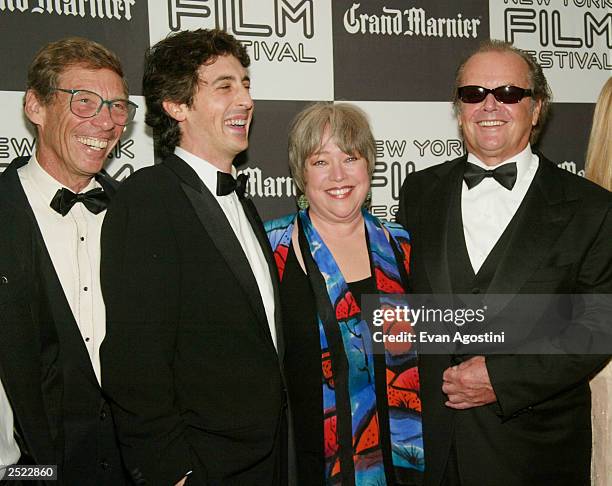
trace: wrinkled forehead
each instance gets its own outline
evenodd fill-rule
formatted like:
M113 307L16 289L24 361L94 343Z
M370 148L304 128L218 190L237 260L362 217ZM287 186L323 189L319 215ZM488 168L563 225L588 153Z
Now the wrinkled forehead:
M474 55L469 58L465 64L461 73L460 81L460 85L473 84L482 85L488 88L493 88L501 85L512 84L524 87L528 86L530 82L529 77L529 67L526 61L519 55L513 52L505 51L486 51Z
M106 68L89 67L83 64L68 66L59 74L56 87L67 89L78 89L91 91L96 93L107 99L122 98L127 98L129 94L126 80L113 70Z

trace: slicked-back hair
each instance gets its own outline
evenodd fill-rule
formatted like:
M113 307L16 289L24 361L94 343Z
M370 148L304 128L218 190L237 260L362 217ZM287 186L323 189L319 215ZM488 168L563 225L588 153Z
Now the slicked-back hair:
M585 176L589 179L612 192L612 77L604 85L600 94L595 108L592 126L589 141L585 165L586 169Z
M58 86L59 78L67 69L74 67L80 67L93 70L102 69L107 69L116 73L122 80L126 97L128 93L128 89L120 60L114 52L94 41L79 37L70 37L49 43L38 51L28 69L26 90L31 90L37 95L38 101L44 105L48 105L55 93L54 88L74 89L74 86Z
M165 157L173 153L176 146L180 144L181 136L179 124L175 119L168 115L163 106L164 101L191 106L198 87L200 66L213 64L219 56L230 55L236 57L244 68L250 66L250 60L245 47L233 36L221 30L198 29L191 31L182 31L171 34L151 47L145 57L145 65L143 81L143 92L146 102L147 109L145 121L152 128L155 147L158 154Z
M456 72L455 83L453 90L453 101L455 114L459 115L461 111L461 102L458 98L457 89L462 86L465 67L468 61L474 56L478 54L490 52L511 53L520 57L526 64L528 68L528 78L530 86L528 88L532 90L532 109L534 109L537 101L541 101L541 108L537 124L532 129L530 136L530 143L535 143L546 120L552 98L552 93L542 69L531 54L512 45L511 43L500 40L492 39L483 41L475 51L469 54L459 66Z
M369 175L373 175L376 159L376 152L375 141L365 112L356 106L348 103L317 102L309 106L298 114L293 121L290 128L288 145L290 170L298 190L303 194L305 186L304 179L307 159L320 150L324 142L323 138L325 130L329 128L330 136L334 138L337 145L344 153L351 155L359 155L366 160Z

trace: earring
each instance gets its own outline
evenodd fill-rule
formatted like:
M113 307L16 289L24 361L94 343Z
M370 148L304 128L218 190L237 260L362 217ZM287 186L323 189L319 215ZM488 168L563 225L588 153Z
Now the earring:
M309 207L309 203L308 199L306 195L302 193L299 196L297 199L297 204L300 209L306 209Z
M370 188L367 193L366 197L362 205L363 208L367 209L371 206L372 198L372 192Z

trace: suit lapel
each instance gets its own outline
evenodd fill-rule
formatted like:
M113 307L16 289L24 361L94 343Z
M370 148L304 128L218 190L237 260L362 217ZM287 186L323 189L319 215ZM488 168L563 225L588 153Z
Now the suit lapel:
M279 287L280 285L278 273L272 250L261 220L252 200L243 197L240 201L251 226L255 234L266 260L270 277L272 282L274 295L275 307L274 319L277 341L278 353L282 364L283 361L285 348L283 331L281 323L281 312Z
M251 268L243 250L223 211L214 197L187 163L175 155L171 155L162 162L175 173L181 181L181 186L196 214L201 224L245 292L249 302L256 316L261 329L264 333L269 344L273 345L259 289Z
M47 249L41 232L18 176L17 169L27 163L28 159L19 158L6 171L6 186L11 188L11 200L18 206L23 208L32 225L32 232L38 254L38 261L41 281L47 298L47 302L57 333L63 335L62 339L65 343L62 352L71 357L70 361L76 365L76 369L84 374L94 386L99 387L87 350L83 343L81 334L64 293Z
M11 231L12 249L19 249L17 266L21 271L21 275L9 275L9 284L23 286L23 291L29 300L30 312L27 319L8 314L8 318L0 320L0 376L13 410L17 430L28 431L21 437L26 446L41 464L54 459L53 438L58 436L58 423L50 419L57 416L56 410L61 398L61 386L57 386L43 396L41 388L41 330L39 325L37 285L35 281L36 255L31 235L32 227L30 219L23 206L18 204L17 191L14 185L15 166L0 179L0 209L3 213L2 220ZM62 379L58 376L57 368L49 368L45 378L57 384ZM57 346L53 346L47 351L57 356ZM0 258L14 258L12 250Z
M540 155L539 167L533 182L515 216L517 220L506 246L506 250L503 256L487 291L488 294L506 294L506 298L496 298L491 304L490 312L499 312L523 286L530 276L541 264L575 212L576 208L575 201L567 200L563 192L563 185L555 166Z
M439 180L427 193L420 208L420 221L423 221L422 241L427 243L421 245L423 256L423 265L428 276L431 287L432 293L437 294L452 293L452 288L450 276L449 261L455 250L449 246L448 230L452 211L460 207L461 186L464 157L455 164L449 167L440 166Z
M113 179L108 174L105 170L103 170L97 174L96 173L95 179L102 187L107 194L111 200L113 196L114 196L119 185L118 182Z

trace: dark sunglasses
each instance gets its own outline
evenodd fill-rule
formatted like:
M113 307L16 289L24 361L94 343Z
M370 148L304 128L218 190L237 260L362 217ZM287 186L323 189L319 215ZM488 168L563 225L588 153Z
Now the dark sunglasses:
M472 104L482 102L490 92L498 102L505 104L514 104L519 102L525 97L532 96L532 89L526 89L511 85L497 87L493 89L490 89L479 86L470 85L468 86L458 87L457 93L458 97L462 102Z

